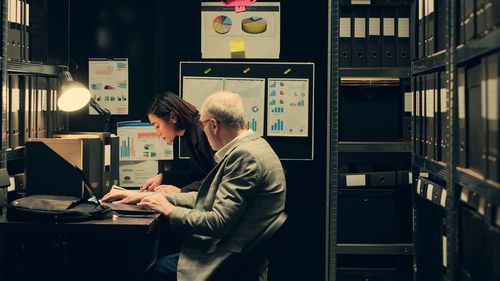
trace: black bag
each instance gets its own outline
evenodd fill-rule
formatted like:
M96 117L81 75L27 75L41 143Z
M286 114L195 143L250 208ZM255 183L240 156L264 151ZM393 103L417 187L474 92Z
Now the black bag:
M6 217L8 221L41 222L53 222L57 223L66 222L79 222L83 221L111 218L111 209L96 202L91 201L74 197L49 195L32 195L10 202L7 206Z

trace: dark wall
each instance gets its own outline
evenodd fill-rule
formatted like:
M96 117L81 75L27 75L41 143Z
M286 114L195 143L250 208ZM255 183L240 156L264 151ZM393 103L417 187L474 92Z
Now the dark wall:
M88 84L88 58L115 58L124 57L129 59L129 116L113 116L113 122L121 120L145 119L145 113L148 102L155 93L162 90L171 90L178 93L179 81L178 72L180 60L201 60L200 25L200 1L169 1L159 0L146 2L130 0L88 0L71 2L70 49L70 58L79 66L78 70L72 69L79 81ZM271 257L270 280L325 280L325 217L326 141L327 115L326 111L327 97L327 63L328 1L324 0L314 4L305 4L303 1L281 1L281 62L312 62L316 63L315 94L314 161L283 161L287 176L287 202L286 211L290 218L273 245L274 253ZM89 116L86 108L70 116L70 130L97 130L101 128L99 117Z

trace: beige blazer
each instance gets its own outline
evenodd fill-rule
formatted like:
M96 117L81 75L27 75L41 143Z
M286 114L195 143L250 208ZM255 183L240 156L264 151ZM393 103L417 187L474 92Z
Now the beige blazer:
M171 228L186 233L178 264L177 281L195 281L208 280L221 264L235 253L241 252L252 241L276 218L278 214L284 211L286 192L285 176L279 159L268 143L255 132L238 140L233 143L221 162L216 165L202 183L199 192L166 194L167 199L176 206L172 211L169 219Z

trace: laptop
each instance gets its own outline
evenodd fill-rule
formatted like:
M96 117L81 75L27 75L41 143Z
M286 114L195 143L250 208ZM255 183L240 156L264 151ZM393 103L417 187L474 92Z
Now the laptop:
M154 210L136 205L130 204L119 203L101 202L102 205L110 207L111 209L119 215L151 215L156 213Z

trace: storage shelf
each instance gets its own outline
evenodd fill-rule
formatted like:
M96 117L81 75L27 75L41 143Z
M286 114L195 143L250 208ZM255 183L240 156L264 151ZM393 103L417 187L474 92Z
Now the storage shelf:
M354 255L413 255L414 251L414 244L346 244L342 243L337 245L337 254Z
M447 59L447 54L446 50L436 54L430 57L421 59L416 61L413 61L411 70L413 75L433 70L444 67L446 63Z
M358 68L340 68L340 77L371 77L394 78L409 78L411 75L411 69L408 67L387 67L383 68L375 67L362 67Z
M354 142L340 141L339 144L339 151L344 152L411 152L411 142Z
M438 176L443 179L447 179L448 172L444 163L431 160L425 158L421 156L415 154L413 155L414 159L413 163L423 169L433 174Z
M393 3L382 3L380 4L339 4L340 8L359 7L371 8L376 7L407 7L411 4Z
M456 63L460 64L471 59L481 56L489 52L500 48L500 29L496 29L496 30L488 34L484 37L476 41L466 44L463 46L456 49Z
M67 69L67 66L57 65L47 65L39 63L26 62L20 61L7 61L7 71L12 72L16 72L28 74L32 74L52 76L57 76L63 71Z
M9 149L6 151L7 161L11 161L25 159L25 147L23 146L13 149Z
M485 198L490 202L496 205L500 205L500 184L487 180L482 179L474 174L471 170L463 168L457 167L458 183L460 185L479 194L481 196Z

